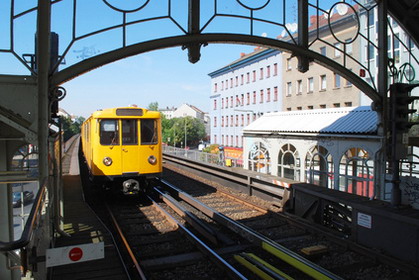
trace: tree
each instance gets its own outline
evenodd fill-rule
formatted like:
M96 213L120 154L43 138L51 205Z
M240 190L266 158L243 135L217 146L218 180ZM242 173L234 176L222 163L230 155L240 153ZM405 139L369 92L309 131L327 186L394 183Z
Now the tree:
M84 122L85 118L81 117L77 117L74 122L68 117L61 116L63 117L59 118L61 119L62 128L64 135L64 141L66 141L74 135L80 133L82 123Z
M158 102L153 102L149 104L147 109L153 111L158 111Z
M186 136L187 146L196 146L200 140L201 140L206 136L205 129L203 122L196 118L188 116L186 117L178 118L174 118L165 122L163 134L163 139L169 144L176 146L185 146L185 127L186 129ZM170 138L170 141L167 140Z

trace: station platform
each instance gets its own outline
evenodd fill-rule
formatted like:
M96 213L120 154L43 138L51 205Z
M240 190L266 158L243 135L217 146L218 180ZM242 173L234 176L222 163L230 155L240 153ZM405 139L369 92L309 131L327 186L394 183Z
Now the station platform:
M77 138L73 146L63 158L63 186L64 208L64 232L68 234L68 237L64 236L58 237L55 241L54 248L62 248L90 244L104 242L104 258L82 262L76 261L73 263L51 267L49 273L50 279L56 280L77 279L128 279L117 250L112 242L112 238L104 226L84 200L83 196L82 185L78 167L78 148L79 142ZM69 257L64 254L63 258ZM86 256L90 252L85 252Z

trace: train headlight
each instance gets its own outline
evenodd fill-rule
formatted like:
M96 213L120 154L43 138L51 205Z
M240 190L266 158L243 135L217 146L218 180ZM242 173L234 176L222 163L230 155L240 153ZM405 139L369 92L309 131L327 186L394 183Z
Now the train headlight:
M152 155L148 157L148 162L153 165L155 165L157 162L157 158L154 156Z
M105 157L103 160L104 165L106 166L110 166L113 162L111 158L109 157Z

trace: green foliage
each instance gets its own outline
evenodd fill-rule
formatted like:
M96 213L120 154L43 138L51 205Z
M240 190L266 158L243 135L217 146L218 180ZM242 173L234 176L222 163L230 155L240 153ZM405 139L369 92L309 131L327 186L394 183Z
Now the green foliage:
M149 104L147 109L153 111L158 111L158 102L153 102Z
M65 117L61 116L61 120L62 128L64 135L64 141L66 141L74 135L80 133L81 125L84 121L85 119L82 117L77 117L74 122L68 117Z
M167 119L162 120L163 138L163 142L167 143L174 146L184 147L185 137L185 126L186 128L186 132L187 146L194 146L198 145L199 141L203 139L206 135L205 130L205 126L201 120L188 116L181 118L174 118L169 120Z
M211 145L203 149L202 151L208 153L213 153L218 154L219 152L219 148L218 150L219 145L217 144L211 144Z

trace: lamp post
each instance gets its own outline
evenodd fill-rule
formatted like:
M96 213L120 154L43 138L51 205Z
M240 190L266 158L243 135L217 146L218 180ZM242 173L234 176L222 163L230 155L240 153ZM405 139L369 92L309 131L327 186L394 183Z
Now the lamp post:
M186 156L187 150L186 146L187 144L187 131L186 120L187 122L186 114L184 114L185 125L184 126L185 143L184 147L185 153Z

